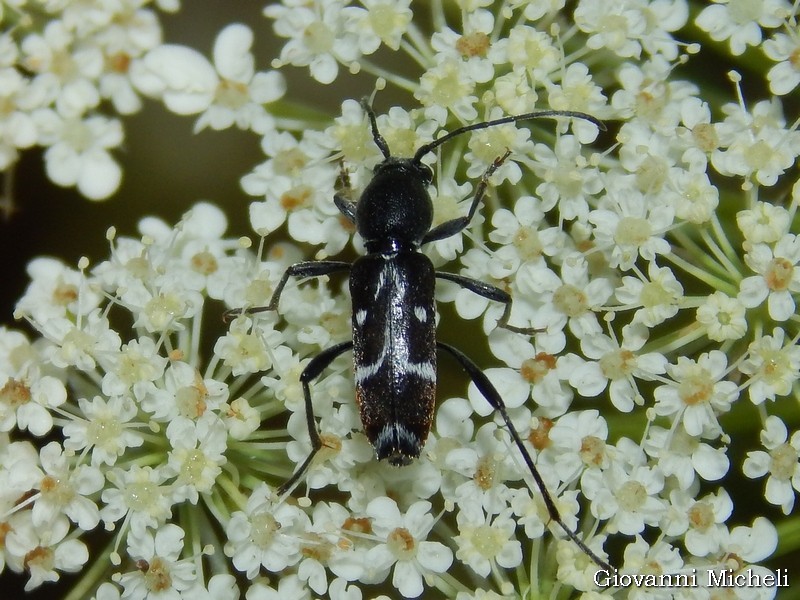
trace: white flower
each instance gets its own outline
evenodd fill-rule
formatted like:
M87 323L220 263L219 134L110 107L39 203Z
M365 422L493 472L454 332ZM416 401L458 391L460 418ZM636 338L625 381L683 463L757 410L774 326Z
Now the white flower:
M750 451L743 465L743 471L749 478L759 478L769 473L764 494L768 502L775 505L781 506L783 513L788 515L793 509L795 498L795 490L800 491L800 432L794 432L789 440L786 426L780 418L774 415L767 417L764 429L761 434L761 442L769 452L757 451Z
M624 271L630 270L639 257L652 262L658 254L667 254L672 249L663 236L673 223L674 211L671 207L655 205L647 200L644 195L633 190L615 186L601 202L599 209L590 212L588 219L595 227L594 234L600 248L606 251L610 250L610 267L618 267Z
M36 97L37 95L33 87L17 70L10 68L0 68L0 100L7 108L0 117L0 169L5 170L18 159L18 149L28 148L37 141L38 133L34 121L29 113L30 104L36 105L40 103Z
M682 50L683 40L677 41L669 34L685 26L689 17L689 4L684 0L665 0L636 5L642 12L647 26L647 32L640 41L644 50L654 56L662 55L672 60L678 59L678 53Z
M730 50L733 55L739 55L743 53L748 45L758 45L762 39L761 27L772 28L780 26L784 12L788 7L784 0L764 0L757 2L751 2L747 0L714 0L715 4L705 7L697 17L696 24L702 29L710 33L712 39L716 41L723 41L729 39Z
M222 412L222 418L231 438L235 440L241 441L246 439L260 427L261 421L260 413L248 403L247 399L240 397L227 404L221 406Z
M715 448L694 436L690 436L681 425L674 432L654 425L649 431L643 446L648 455L658 459L659 467L665 475L675 477L680 489L690 489L696 480L696 475L707 481L716 481L722 479L729 470L730 463L725 448Z
M541 497L534 494L526 488L512 491L512 496L510 504L514 514L518 517L518 523L524 526L525 535L532 540L537 539L542 537L546 531L545 524L548 520L549 516L541 500ZM565 513L561 513L561 502L557 505L563 518ZM569 527L572 520L570 515L567 522Z
M596 409L569 413L556 420L548 433L549 444L541 451L541 461L552 462L560 482L569 483L577 479L585 469L607 468L609 464L608 443L608 424Z
M184 531L175 524L167 524L158 528L154 533L144 530L140 532L132 531L128 537L128 555L136 561L137 569L121 574L120 583L124 589L123 597L132 600L158 600L162 598L182 598L180 593L188 590L196 580L197 575L193 561L180 559L184 546Z
M122 396L114 396L106 400L100 396L95 396L92 400L81 398L77 401L84 418L76 418L64 425L63 430L66 437L65 448L73 450L90 449L92 464L96 466L102 463L113 466L117 459L128 448L140 446L143 442L142 436L129 423L137 416L137 408L130 398Z
M537 312L538 320L533 324L538 327L542 324L547 328L548 333L561 330L568 322L570 331L578 338L594 333L599 333L600 329L595 312L614 293L611 281L602 277L590 278L588 263L582 255L572 254L565 258L561 266L561 277L543 265L522 265L517 280L520 292L524 295L538 298L544 304Z
M120 346L120 339L118 333L111 328L108 320L99 309L95 309L84 318L73 319L67 318L53 318L43 321L38 321L41 332L55 345L48 350L48 358L57 368L75 367L83 371L91 371L96 367L98 358L117 351Z
M178 278L163 278L158 286L139 286L124 290L125 300L129 304L128 308L136 316L135 327L143 327L150 335L159 332L165 333L185 327L184 322L192 317L201 309L202 301L201 295L193 290L188 289Z
M45 164L48 177L55 183L64 187L76 186L83 195L92 200L102 200L113 194L120 185L122 175L120 167L109 152L123 144L123 132L119 121L99 116L90 116L84 119L76 118L64 118L52 110L44 109L34 114L40 133L40 143L48 147L45 153Z
M393 50L398 51L402 37L405 33L413 17L413 13L410 8L411 0L363 0L362 4L366 10L352 6L346 7L343 12L346 12L349 22L346 28L357 33L361 52L366 55L371 54L377 50L382 43Z
M622 115L636 117L636 121L644 122L656 131L667 135L674 140L675 127L681 120L684 101L698 94L697 86L688 81L673 79L670 75L674 65L661 56L655 56L641 63L628 62L620 68L617 76L623 88L613 93L612 106ZM711 119L708 113L706 121ZM697 123L696 116L692 121Z
M465 152L464 159L469 165L467 169L467 176L474 179L480 178L486 170L500 157L507 151L523 156L529 154L534 146L530 140L530 131L524 127L518 128L510 124L480 130L472 134L468 142L469 152ZM490 180L498 185L506 180L513 184L518 183L522 175L521 169L517 162L509 159L504 161L495 171ZM501 118L499 111L490 114L491 118Z
M226 555L232 558L233 565L250 579L254 579L262 566L271 572L279 572L289 566L296 564L301 558L301 533L306 530L309 521L304 512L297 507L283 503L275 505L270 496L274 493L266 484L262 484L248 497L246 510L233 513L226 527L228 542L225 548Z
M655 380L657 375L665 372L667 358L659 353L644 353L638 352L647 340L645 336L633 334L625 335L621 343L616 342L604 334L595 334L584 337L581 341L581 349L586 357L592 360L575 362L570 370L569 380L581 396L596 396L608 386L611 401L617 409L623 412L630 412L636 404L642 404L643 400L634 379ZM634 329L628 328L623 331L630 333Z
M121 597L120 592L116 585L108 582L102 582L98 588L95 596L92 597L92 600L120 600Z
M744 526L738 526L729 531L726 531L720 544L720 550L716 553L722 569L727 569L735 573L751 570L757 575L763 576L771 573L765 567L749 564L762 560L774 552L778 542L778 535L774 525L767 518L760 516L754 519L752 527ZM759 598L771 598L774 589L765 586L762 590L756 590ZM701 579L700 582L707 585L707 581Z
M132 390L139 399L145 382L152 382L160 378L163 374L167 361L165 357L159 355L154 341L148 337L143 337L137 340L132 340L120 348L119 354L114 354L110 357L104 356L99 357L106 371L102 384L102 392L108 396L121 395Z
M545 218L546 207L536 198L531 196L521 196L515 201L513 213L505 209L496 210L492 218L492 225L496 228L488 234L490 240L503 246L492 258L501 257L507 261L510 255L519 262L535 262L543 259L543 256L554 256L567 244L563 231L557 227L540 228ZM516 268L511 267L510 271L515 272Z
M3 485L0 492L0 503L5 511L5 519L14 514L13 507L18 504L19 499L36 487L44 475L41 468L39 454L31 442L9 442L8 435L1 435L0 441L0 481ZM2 564L2 555L0 555L0 564Z
M346 101L343 105L343 116L323 134L306 130L299 142L286 135L268 135L263 138L262 146L269 159L243 178L242 185L247 193L256 196L264 196L264 202L251 204L250 218L253 228L263 236L277 228L288 219L290 235L293 239L314 244L325 244L324 250L328 255L340 252L349 239L349 234L342 225L341 216L333 201L335 183L341 171L333 164L323 160L330 150L327 145L343 144L335 148L344 154L348 162L347 167L362 165L365 153L373 157L377 151L365 125L362 110L356 101ZM332 143L332 135L340 141ZM278 278L282 273L274 273Z
M753 308L759 305L766 299L770 317L777 321L785 321L795 314L795 302L792 294L800 292L800 237L793 234L786 234L772 247L764 243L756 244L745 254L745 261L749 267L759 275L745 278L740 283L739 300L748 308Z
M218 34L214 47L214 65L210 64L201 54L187 47L170 45L163 45L151 50L137 66L132 75L137 86L148 95L161 97L170 110L183 115L202 113L195 124L195 132L208 126L217 130L229 128L234 124L241 129L249 129L262 134L273 128L273 120L263 106L280 98L285 93L285 83L282 75L275 71L256 73L250 48L253 40L253 33L247 26L232 23Z
M484 371L487 377L498 391L508 408L515 408L523 405L528 398L529 390L529 385L515 370L502 368L495 368ZM468 395L473 409L477 414L485 416L494 413L494 409L484 397L472 381L468 390Z
M634 574L642 573L651 566L657 573L679 574L683 566L683 562L678 549L663 541L659 540L651 546L641 536L637 535L634 542L627 545L624 554L624 563L625 571ZM653 588L648 595L658 598L662 597L661 590ZM663 598L672 595L673 589L664 590Z
M726 105L723 109L727 114L726 119L717 125L716 129L723 147L712 151L711 161L715 169L725 176L738 175L745 177L747 185L752 178L760 184L767 186L775 185L781 175L794 164L800 135L794 129L786 130L779 103L775 101L762 101L756 104L751 113L744 112L739 105L734 104Z
M407 506L421 499L430 498L439 492L443 482L443 474L438 466L426 459L415 461L407 467L397 469L375 460L373 448L367 442L363 443L371 453L370 460L358 468L363 475L357 480L345 480L339 482L339 489L352 495L347 507L354 511L363 512L368 504L373 498L381 496L390 496L403 506Z
M53 418L50 410L63 405L67 398L66 388L61 381L51 376L43 376L28 380L28 378L16 379L12 377L7 377L0 391L0 431L7 432L16 427L22 430L27 430L37 436L42 436L48 433L53 427Z
M520 23L511 28L507 38L499 40L497 44L507 57L511 67L518 73L526 73L525 86L529 88L527 80L531 79L535 82L548 79L559 66L563 58L561 52L551 36L543 31L539 31L534 26Z
M198 500L198 494L205 494L211 492L213 484L221 472L223 465L227 462L224 453L227 448L227 430L219 417L215 413L208 411L195 421L182 417L177 417L170 422L166 434L172 445L168 458L166 472L176 477L174 484L176 488L175 493L179 500L186 498L195 505Z
M681 161L693 175L705 174L708 164L708 160L711 152L718 148L719 140L714 126L711 121L711 110L709 104L696 96L697 91L692 88L691 95L683 98L679 106L679 114L681 127L678 131L679 136L686 146L681 157Z
M329 189L324 182L329 181L331 191L336 172L328 165L317 163L328 151L312 141L306 134L299 141L287 132L266 134L262 139L261 146L268 159L242 178L241 183L246 193L253 196L264 196L264 202L255 202L250 205L250 221L253 229L261 235L267 235L284 223L288 215L307 207L316 206L314 200L317 194L307 184L306 178L310 177L324 189ZM326 202L331 203L332 198L325 198Z
M542 210L546 212L557 205L561 217L565 220L585 220L589 212L588 198L600 193L604 186L598 169L592 166L582 154L582 146L574 135L561 135L556 140L554 145L539 143L535 144L533 153L536 160L532 168L535 174L543 180L536 188L536 193L542 197Z
M245 596L246 600L312 600L311 591L303 581L295 574L291 574L280 578L277 582L276 588L269 586L263 581L256 581L253 585L249 587ZM355 600L361 600L360 596Z
M78 572L89 559L88 549L84 543L68 536L69 530L69 523L66 517L61 517L45 524L35 525L29 517L15 520L14 525L6 535L4 542L8 563L16 572L21 572L24 567L30 575L25 587L25 591L30 591L45 582L59 581L60 576L59 571L68 572Z
M510 496L509 488L502 482L505 478L518 479L519 465L522 460L516 453L507 451L507 441L502 441L496 423L485 423L478 431L473 442L464 448L452 450L447 456L447 466L462 473L469 478L454 489L452 496L458 505L471 504L481 505L488 514L496 514L507 508Z
M357 410L353 404L345 404L335 407L321 407L318 400L315 406L315 415L319 421L319 427L323 441L323 447L317 454L307 474L305 484L312 489L319 489L335 483L344 488L351 484L349 474L356 465L374 460L374 451L364 436L352 434L361 429ZM308 434L308 424L304 408L291 415L287 429L289 434L297 441L288 442L286 449L289 458L298 465L311 453L311 446ZM353 389L349 386L345 386L339 378L332 378L325 387L332 390ZM315 397L319 397L325 393L317 385Z
M511 369L487 369L486 373L498 387L507 406L512 407L520 406L530 397L537 404L536 415L554 418L563 414L568 410L574 395L568 384L571 366L565 356L557 357L563 349L563 335L536 335L536 344L514 332L498 329L491 333L489 339L490 348L494 354L508 365ZM476 389L470 386L469 396L476 412L481 415L486 413L488 403L478 394Z
M721 431L717 418L721 414L727 412L736 396L736 383L721 379L726 376L727 362L725 354L717 350L699 355L697 361L682 356L678 358L677 363L668 365L667 370L674 382L657 387L654 392L656 414L673 417L681 421L689 434L695 436L705 433L718 435Z
M484 314L483 329L486 334L496 329L498 321L506 308L499 302L494 302L461 286L443 283L440 287L442 291L442 298L454 299L457 312L462 319L474 319ZM501 285L503 276L507 275L509 267L513 266L513 257L510 265L497 260L490 254L477 249L471 249L461 256L461 261L464 266L461 272L462 275L494 285ZM550 314L543 315L535 310L534 305L521 299L513 304L510 320L511 324L516 326L525 325L535 317L542 317L551 321L536 321L533 326L540 329L545 329L554 336L559 336L564 323L561 317ZM495 275L500 275L501 279L496 279Z
M211 104L218 80L214 67L198 52L185 46L169 45L161 45L148 52L132 74L133 81L139 90L146 94L160 98L169 109L178 114L194 114L205 109Z
M272 366L270 354L268 348L280 343L282 337L279 332L267 329L266 325L262 325L259 331L253 331L251 318L239 318L234 320L226 335L218 339L214 348L215 353L231 368L234 375L240 375L244 373L254 373L268 370Z
M149 382L139 387L137 395L142 409L150 413L156 421L171 423L177 416L193 419L201 418L208 409L217 410L228 397L228 390L226 384L210 379L202 379L196 368L182 361L173 361L164 373L163 378L154 383Z
M655 526L666 510L665 502L658 496L664 485L664 476L658 468L644 465L643 452L629 440L624 438L618 442L617 447L625 462L614 460L606 470L592 469L584 471L581 480L581 485L585 495L591 500L591 511L598 519L607 520L607 530L611 532L619 531L628 535L640 534L646 525Z
M538 97L529 82L527 74L523 68L517 66L514 70L504 75L496 76L493 80L497 103L507 115L521 114L534 111Z
M353 523L353 517L347 509L335 503L319 502L313 506L312 523L302 537L302 551L303 557L297 568L298 577L319 595L329 591L328 580L328 570L345 581L353 581L363 576L368 561L367 554L370 550L367 545L357 538L351 539L347 537L349 524Z
M287 63L296 66L308 66L312 77L320 83L329 84L335 80L338 74L338 62L348 66L359 58L361 52L356 34L350 32L345 3L339 0L324 0L315 6L306 6L299 3L290 6L275 4L268 6L264 9L264 15L275 20L273 27L276 34L290 40L282 47L279 61L273 61L273 66L277 67Z
M627 275L621 278L622 284L615 291L616 299L627 307L637 308L633 318L633 323L640 323L648 327L653 327L676 315L680 306L680 302L683 297L683 287L669 268L657 266L655 262L650 262L648 266L647 278L639 276L635 277Z
M21 44L22 58L21 62L25 69L37 74L37 78L47 82L46 85L53 88L51 92L58 114L66 120L79 120L100 102L100 96L96 84L103 68L103 55L98 47L88 44L75 44L75 33L70 31L64 22L57 20L49 21L41 34L33 33L25 37Z
M448 111L463 120L468 121L474 120L478 114L474 106L478 98L473 94L476 83L461 70L460 63L453 59L446 59L437 63L422 75L419 88L415 93L415 97L422 105L426 107L425 116L442 124L446 123Z
M388 498L375 498L366 508L366 514L372 518L372 528L374 533L385 542L373 548L369 554L370 569L379 574L382 570L385 574L394 565L392 584L405 598L416 598L423 593L423 577L430 573L445 573L453 561L453 553L448 547L438 542L427 541L426 538L435 522L435 518L430 512L431 506L429 502L421 501L410 506L403 516L394 501Z
M787 95L800 84L800 70L795 62L794 58L800 50L800 42L796 36L777 32L773 37L765 41L762 46L762 50L769 58L778 63L769 70L767 77L770 83L770 90L777 95Z
M551 527L552 521L542 493L526 488L522 488L511 491L513 495L510 504L514 514L518 516L518 523L524 526L526 536L532 540L536 540L543 537L548 528L560 534L558 526ZM564 492L555 497L551 497L565 525L574 530L581 521L578 515L580 508L578 501L578 490ZM556 482L555 478L547 477L548 484ZM556 489L551 484L549 489Z
M87 531L93 529L99 522L99 511L96 504L90 497L103 487L104 479L100 469L86 465L70 465L71 455L65 452L57 442L51 442L43 448L40 453L42 467L44 474L37 486L41 494L34 504L32 511L33 523L38 526L50 523L62 513L82 529Z
M201 580L195 580L194 585L185 593L186 597L195 600L239 600L240 596L240 591L236 583L236 578L231 574L225 573L212 575L208 581L207 585Z
M719 203L719 190L710 181L706 173L699 173L692 170L670 169L670 180L675 189L674 199L675 203L675 215L678 219L682 219L695 224L701 224L711 220Z
M99 30L92 33L92 39L102 50L105 57L106 67L100 76L98 86L101 97L110 100L117 112L126 115L138 112L142 105L141 99L134 87L131 74L139 68L135 66L146 52L161 44L162 40L161 26L155 13L146 9L130 10L120 7L120 11L109 15L108 22L104 23Z
M766 399L775 400L777 396L784 396L790 393L793 385L800 376L800 347L792 341L784 344L785 332L782 328L776 327L771 335L765 335L753 341L750 345L747 356L738 367L741 372L751 377L749 382L748 391L751 401L755 404L762 404Z
M490 11L475 11L468 15L463 24L463 33L459 34L448 28L434 33L431 39L431 47L437 53L436 62L453 59L459 61L468 78L478 83L484 83L490 81L494 75L493 61L500 62L503 58L492 44L490 37L495 25L495 19Z
M674 490L670 493L670 507L662 522L662 528L665 534L671 536L683 536L688 550L694 556L702 557L717 552L727 533L724 523L731 515L733 508L733 503L729 495L724 489L720 489L716 494L708 494L698 500L690 493L686 491Z
M170 487L163 484L166 478L163 469L153 469L149 467L139 467L134 465L125 471L117 467L109 473L108 479L115 487L106 487L103 491L101 497L106 506L101 509L101 517L105 523L107 529L113 529L113 523L125 517L129 517L132 531L144 531L147 527L156 528L163 524L171 513L172 497Z
M593 50L606 49L622 57L638 57L642 48L637 39L643 37L647 25L645 17L637 8L635 4L619 1L597 0L585 0L580 2L575 12L575 24L583 31L590 34L587 40L587 46Z
M488 576L493 566L497 565L506 568L513 568L520 564L522 557L521 543L512 536L515 526L510 509L493 517L485 516L481 508L468 505L458 512L457 519L459 534L453 538L457 548L456 557L467 565L477 574L484 577Z
M747 325L745 305L740 298L733 298L720 291L716 291L706 297L702 305L698 307L695 320L705 328L707 337L715 341L734 340L739 339L747 333Z
M549 94L549 104L555 110L572 110L596 114L597 110L606 104L606 100L600 87L593 80L586 65L577 61L568 65L558 84L546 80L545 85ZM595 124L581 119L574 119L570 126L578 139L583 143L591 143L597 137L598 129Z
M791 218L787 210L783 207L759 201L751 208L738 212L736 216L737 225L745 239L752 244L777 242L784 234L788 233ZM795 190L800 190L796 183Z

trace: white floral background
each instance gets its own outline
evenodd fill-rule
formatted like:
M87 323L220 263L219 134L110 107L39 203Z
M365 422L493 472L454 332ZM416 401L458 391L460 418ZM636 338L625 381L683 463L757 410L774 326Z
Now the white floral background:
M0 166L3 170L3 327L0 331L0 587L11 596L116 599L456 597L714 598L710 589L597 588L594 564L554 527L501 423L451 364L442 362L440 402L430 439L419 461L403 470L376 463L357 420L349 358L337 361L312 388L325 448L291 499L275 491L310 451L298 375L313 355L349 336L349 300L340 280L288 285L279 312L221 322L224 309L265 305L286 265L305 258L354 257L363 249L331 201L343 165L358 190L380 159L358 100L369 95L393 155L403 156L459 125L541 109L583 111L608 123L607 133L580 119L538 120L462 136L433 154L435 223L466 213L477 177L508 148L512 155L492 177L489 196L468 230L424 249L438 267L502 286L515 298L512 325L544 329L533 337L494 328L503 308L453 286L440 286L441 337L472 352L500 392L564 519L597 554L627 574L668 574L725 569L765 577L792 563L800 545L794 499L800 485L798 416L800 251L797 171L800 50L796 5L784 0L655 0L359 2L287 0L264 9L256 2L189 2L126 0L76 2L17 0L0 3ZM774 586L724 590L735 597L773 598Z

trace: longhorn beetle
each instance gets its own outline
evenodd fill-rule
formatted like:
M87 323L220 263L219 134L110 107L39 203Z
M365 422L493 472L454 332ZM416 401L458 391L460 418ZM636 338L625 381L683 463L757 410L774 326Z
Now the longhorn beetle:
M500 394L479 367L459 349L435 340L435 311L434 290L436 278L452 281L474 293L505 305L497 325L518 333L533 334L538 330L509 325L512 297L502 289L468 277L437 271L420 249L422 245L458 234L468 226L485 195L489 179L510 155L509 149L489 166L480 178L467 214L432 227L433 207L427 188L434 175L421 159L446 141L465 133L508 123L546 117L568 117L588 120L605 129L600 121L581 112L549 110L516 115L460 127L419 148L411 159L392 156L387 143L378 130L376 116L367 100L362 100L374 141L385 159L374 168L373 175L356 205L339 193L333 197L338 210L353 223L365 242L366 254L352 263L331 260L298 262L285 271L267 306L228 311L227 316L277 310L281 294L290 277L316 277L348 271L352 302L353 339L333 346L314 356L301 373L307 422L312 449L305 461L280 489L286 492L303 476L322 444L313 413L310 385L339 355L353 349L356 399L363 427L380 460L385 459L394 466L406 465L419 456L432 424L437 374L436 350L450 354L476 385L481 394L500 415L540 491L549 514L571 540L600 567L612 573L615 569L591 550L563 520L509 416Z

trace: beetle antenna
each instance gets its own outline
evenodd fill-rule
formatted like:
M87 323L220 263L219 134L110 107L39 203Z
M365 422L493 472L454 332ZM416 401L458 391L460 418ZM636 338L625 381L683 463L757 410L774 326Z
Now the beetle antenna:
M379 148L385 159L392 157L387 143L383 136L379 132L377 124L376 116L371 106L369 98L362 98L361 102L361 106L368 116L373 137L375 144Z
M539 118L562 117L579 118L593 123L602 130L606 130L605 125L595 117L586 113L575 111L546 110L511 116L464 126L452 131L433 141L420 147L415 154L412 160L413 163L419 164L424 156L442 144L457 136L470 131L483 129L503 124ZM373 128L373 134L377 133ZM372 116L374 121L374 113Z

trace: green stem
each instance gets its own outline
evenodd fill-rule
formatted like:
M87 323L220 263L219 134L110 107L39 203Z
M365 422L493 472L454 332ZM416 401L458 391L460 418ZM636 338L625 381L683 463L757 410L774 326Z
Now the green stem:
M722 291L734 297L739 290L729 282L718 277L683 259L674 253L663 255L671 262L683 270L697 279L705 283L713 289Z
M408 79L386 69L364 58L358 61L362 71L383 79L399 88L412 94L418 87L418 83L414 80Z
M98 586L106 581L110 581L110 573L113 567L109 559L110 554L114 547L114 540L112 539L91 565L88 570L84 571L82 576L64 599L65 600L84 600L92 596Z

